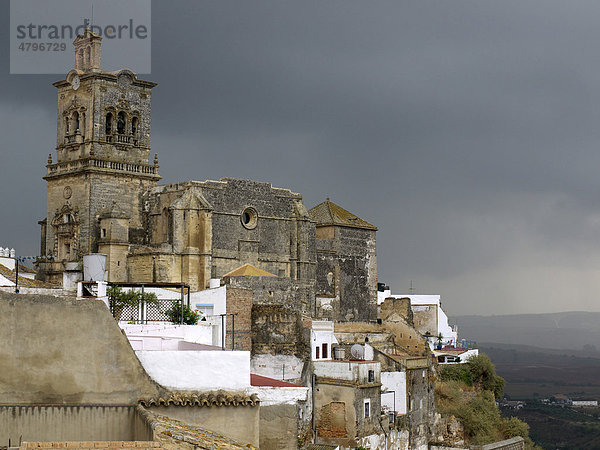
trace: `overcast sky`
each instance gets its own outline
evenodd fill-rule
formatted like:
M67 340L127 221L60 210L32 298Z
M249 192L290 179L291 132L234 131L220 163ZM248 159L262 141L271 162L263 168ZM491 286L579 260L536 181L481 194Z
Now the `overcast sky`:
M449 314L496 314L600 309L600 25L600 4L596 1L451 0L377 1L155 0L152 5L152 74L143 77L159 83L153 92L152 153L159 153L163 182L241 177L264 181L302 193L308 208L328 198L379 227L377 235L379 278L399 294L408 291L411 280L418 293L439 293ZM21 256L39 253L39 220L44 217L46 183L42 180L48 153L55 154L56 114L56 75L9 75L9 1L0 0L0 163L1 209L0 245L15 247Z

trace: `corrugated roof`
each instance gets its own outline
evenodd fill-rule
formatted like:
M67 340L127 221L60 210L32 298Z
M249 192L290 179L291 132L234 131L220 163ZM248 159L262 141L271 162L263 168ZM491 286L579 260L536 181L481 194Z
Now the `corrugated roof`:
M251 386L274 387L303 387L303 386L271 378L262 376L255 374L250 374L251 379L250 382Z
M244 264L244 265L224 275L223 277L232 277L255 276L266 276L277 277L273 274L258 268L250 264Z
M317 222L317 226L322 226L333 225L373 230L377 231L377 227L369 223L327 199L327 200L309 210L310 217Z

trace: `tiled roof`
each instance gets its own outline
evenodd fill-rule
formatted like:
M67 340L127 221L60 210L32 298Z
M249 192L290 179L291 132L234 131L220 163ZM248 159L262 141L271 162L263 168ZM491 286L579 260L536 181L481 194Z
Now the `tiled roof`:
M251 374L250 377L251 378L250 382L251 386L264 387L303 387L303 386L263 376L255 374Z
M310 217L317 222L317 226L335 225L340 226L373 230L377 231L377 227L369 223L327 199L326 201L309 210Z
M27 266L20 262L19 263L19 272L26 273L31 273L35 274L36 272L35 270Z
M53 288L57 286L37 280L30 279L25 277L19 276L18 282L18 286L25 287ZM9 280L13 283L15 283L16 273L15 271L8 268L6 266L0 265L0 274Z
M232 393L220 390L215 392L193 393L174 393L167 397L148 398L148 399L143 398L138 401L144 407L157 406L167 406L171 405L180 406L196 406L200 407L223 406L257 406L260 402L256 394L248 395L241 393Z
M232 277L255 276L264 276L277 277L273 274L258 268L250 264L245 264L224 275L223 277Z

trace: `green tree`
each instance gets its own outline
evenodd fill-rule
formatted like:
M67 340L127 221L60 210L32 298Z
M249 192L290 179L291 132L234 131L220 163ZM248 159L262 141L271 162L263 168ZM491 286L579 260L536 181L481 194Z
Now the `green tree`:
M502 377L496 375L494 365L488 356L482 353L468 359L466 366L471 375L474 384L481 388L481 389L491 391L494 395L496 399L501 398L504 389L505 381Z

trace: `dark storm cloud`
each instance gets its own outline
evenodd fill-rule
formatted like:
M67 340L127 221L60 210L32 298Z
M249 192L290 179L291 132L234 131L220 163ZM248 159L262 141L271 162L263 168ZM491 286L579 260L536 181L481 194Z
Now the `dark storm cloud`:
M600 68L598 16L600 7L596 2L520 1L420 1L416 2L310 1L153 1L152 80L159 82L153 97L153 150L159 154L165 182L233 176L264 180L302 193L309 208L327 197L377 225L379 275L397 291L406 290L412 279L419 290L441 293L450 312L515 312L529 310L599 309L591 300L600 286L594 271L600 262L598 239L600 228L599 188L600 94L597 78ZM0 118L4 118L2 149L4 191L25 183L18 200L4 196L1 207L15 212L3 220L1 237L29 253L37 252L37 220L44 216L42 170L54 143L55 105L54 76L8 76L7 46L0 46L3 73L0 77ZM8 14L3 14L0 23L6 31ZM0 31L2 42L9 41L5 31ZM569 294L569 304L560 303Z

